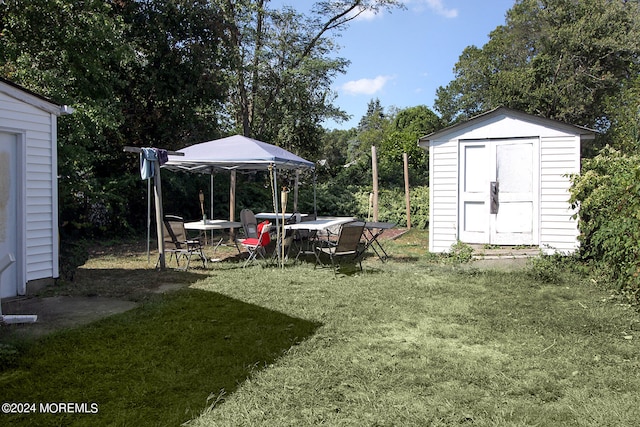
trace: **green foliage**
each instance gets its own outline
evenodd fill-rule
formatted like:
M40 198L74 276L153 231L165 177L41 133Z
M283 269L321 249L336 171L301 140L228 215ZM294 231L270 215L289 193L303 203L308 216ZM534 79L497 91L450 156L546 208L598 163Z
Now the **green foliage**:
M380 180L387 186L395 186L402 187L404 182L403 169L403 154L406 153L410 172L409 180L411 185L428 185L429 181L428 151L418 146L417 142L419 138L442 128L442 124L439 118L429 109L425 106L417 106L398 111L392 121L380 143L379 150L379 172Z
M369 201L371 186L357 186L353 185L344 187L332 182L318 184L317 189L317 205L319 215L355 216L361 219L372 220L373 213L370 208ZM402 227L406 227L406 207L404 190L396 189L380 189L378 198L379 220L393 222ZM429 219L429 187L418 186L410 188L410 200L412 228L427 228ZM313 208L306 197L303 205L306 209Z
M19 351L15 346L10 344L0 343L0 372L14 367L18 364L19 358Z
M606 103L617 96L625 87L624 82L638 73L640 45L640 17L638 1L585 0L581 1L553 0L542 2L535 0L518 0L507 14L506 23L491 32L489 42L481 48L471 46L465 49L455 67L456 78L448 85L438 89L435 107L449 123L501 105L543 116L590 127L601 127L603 114L614 114L605 108Z
M89 244L87 240L80 239L75 236L75 239L69 237L62 240L60 250L60 277L62 280L73 281L77 268L85 264L89 257Z
M471 261L473 257L473 248L469 245L458 240L458 241L451 246L450 251L446 253L446 257L445 258L446 262L450 263L454 265L458 265L463 263L467 263Z
M640 154L624 154L607 146L595 157L584 161L582 175L573 177L571 193L571 202L579 206L581 254L585 259L592 259L602 264L609 280L614 284L631 300L640 301L640 223L640 162Z
M561 284L566 282L568 274L587 274L585 265L579 257L574 255L565 255L558 253L551 255L542 254L530 259L527 273L534 281L545 284Z
M609 134L612 142L615 141L615 148L627 153L640 152L640 74L634 79L625 80L621 82L622 88L619 94L608 98L605 111L608 121L603 124L609 127Z

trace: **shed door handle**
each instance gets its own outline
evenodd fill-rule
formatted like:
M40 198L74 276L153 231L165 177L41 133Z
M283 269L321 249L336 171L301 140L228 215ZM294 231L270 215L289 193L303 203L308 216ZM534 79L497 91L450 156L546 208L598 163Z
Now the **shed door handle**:
M498 213L499 205L499 183L498 181L494 181L490 183L490 213L492 214L496 214Z

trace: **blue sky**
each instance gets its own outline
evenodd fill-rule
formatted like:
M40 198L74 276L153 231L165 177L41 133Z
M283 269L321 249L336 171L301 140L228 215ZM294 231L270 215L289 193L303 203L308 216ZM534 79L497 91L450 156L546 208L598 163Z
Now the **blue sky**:
M471 45L482 47L488 40L489 33L498 26L504 24L506 12L513 6L515 0L403 0L407 10L398 10L373 16L363 16L353 21L337 40L341 48L335 55L352 61L346 73L337 77L332 88L339 94L335 103L353 117L347 122L342 123L326 122L325 127L329 129L348 129L356 126L365 113L369 101L378 98L386 111L392 107L403 108L420 105L425 105L432 109L438 86L445 86L454 78L453 68L464 48ZM297 8L308 8L313 2L309 0L276 0L270 2L272 8L284 3Z

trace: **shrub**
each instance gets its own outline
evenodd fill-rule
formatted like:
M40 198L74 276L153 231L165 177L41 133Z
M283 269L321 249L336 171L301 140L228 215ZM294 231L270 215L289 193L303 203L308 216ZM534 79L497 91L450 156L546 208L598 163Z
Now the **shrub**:
M0 343L0 372L13 367L17 365L19 354L17 348L12 345Z
M446 261L454 265L457 265L470 262L473 258L473 248L469 245L458 240L456 243L452 244L450 250L446 255Z
M527 274L537 282L547 284L561 284L566 282L569 275L576 274L581 277L588 272L588 266L576 255L566 255L559 253L555 253L551 255L542 254L529 260Z
M345 187L330 183L331 184L319 184L317 188L317 205L319 215L355 216L362 219L371 219L373 214L369 208L369 195L371 191L370 187L352 185ZM406 227L406 209L404 189L380 189L378 200L378 220L393 222L402 227ZM429 188L424 186L410 188L411 220L412 228L426 228L429 220ZM303 206L302 210L312 211L312 201L310 200Z
M573 177L573 185L571 191L571 201L575 206L579 206L581 255L584 259L591 259L601 264L602 270L608 272L608 279L625 295L633 302L640 302L640 216L640 167L640 154L624 154L606 146L596 157L584 161L582 175Z

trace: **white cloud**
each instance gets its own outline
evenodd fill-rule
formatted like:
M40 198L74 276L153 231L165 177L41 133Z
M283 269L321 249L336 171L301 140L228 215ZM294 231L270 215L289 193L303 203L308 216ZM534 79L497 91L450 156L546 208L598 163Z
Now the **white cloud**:
M443 16L447 18L456 18L458 15L458 10L446 8L444 4L444 0L404 0L406 5L412 5L419 10L425 5L437 14Z
M361 7L357 10L351 13L350 16L352 17L357 14L354 19L357 21L371 21L382 15L379 13L377 13L371 10L362 10L365 9Z
M346 92L353 95L357 95L361 94L370 95L374 94L382 90L386 83L394 77L388 76L378 76L372 79L363 78L365 79L354 80L347 82L342 85L342 89Z
M438 14L448 18L454 18L458 16L458 12L457 9L447 9L443 4L443 0L426 0L427 5Z

